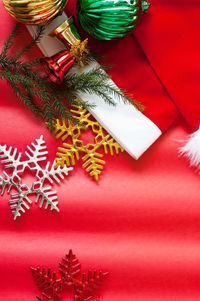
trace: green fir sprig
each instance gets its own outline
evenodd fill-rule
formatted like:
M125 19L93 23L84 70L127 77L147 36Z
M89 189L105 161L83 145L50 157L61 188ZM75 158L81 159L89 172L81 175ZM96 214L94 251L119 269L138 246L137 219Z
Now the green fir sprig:
M44 27L40 27L32 41L27 45L23 46L15 55L10 55L9 52L15 41L15 37L20 33L20 26L18 22L14 29L6 41L0 54L0 79L5 80L23 104L27 106L38 118L42 118L48 125L51 130L53 130L56 119L67 119L75 121L72 114L69 109L70 105L76 105L80 104L87 108L91 107L93 104L77 99L78 93L82 92L100 96L105 101L111 105L115 105L112 95L125 101L132 102L137 108L141 110L142 106L134 101L132 97L124 91L114 86L110 80L110 76L104 72L103 67L97 67L88 72L80 74L67 75L60 86L49 81L48 77L40 74L38 71L39 59L34 59L28 62L23 60L23 56L32 50L33 46L38 43L43 33Z

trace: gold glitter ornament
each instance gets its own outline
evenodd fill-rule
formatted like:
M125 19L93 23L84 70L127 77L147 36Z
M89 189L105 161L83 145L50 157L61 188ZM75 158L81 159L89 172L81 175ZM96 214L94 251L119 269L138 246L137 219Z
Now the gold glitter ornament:
M5 7L9 14L13 17L18 21L25 24L34 25L43 25L45 24L57 16L57 15L62 13L66 5L68 0L2 0Z
M55 167L62 166L66 166L75 165L76 161L80 159L82 153L83 168L97 181L99 180L99 176L101 173L105 164L105 160L102 160L103 154L99 153L99 149L103 148L105 154L109 153L113 156L115 152L117 154L124 151L123 149L109 134L105 133L103 127L96 121L94 121L92 116L86 109L81 106L73 106L72 112L77 120L78 120L79 124L72 124L69 120L67 124L64 120L62 122L57 120L54 133L56 138L64 141L63 146L58 148ZM81 137L82 132L86 131L90 129L95 136L94 143L89 143L85 144ZM72 144L66 142L68 138L71 138Z

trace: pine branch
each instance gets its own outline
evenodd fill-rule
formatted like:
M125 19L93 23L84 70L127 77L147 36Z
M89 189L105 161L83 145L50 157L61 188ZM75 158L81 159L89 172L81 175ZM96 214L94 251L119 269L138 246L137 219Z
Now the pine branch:
M16 24L13 30L8 38L4 43L4 45L2 51L0 55L0 62L5 58L9 49L10 49L14 42L14 39L20 27L20 23L16 23Z
M36 102L34 98L31 93L32 92L31 88L27 82L27 78L21 76L16 74L15 75L10 71L3 71L5 72L0 71L0 76L2 79L6 79L8 84L11 88L15 94L21 101L22 102L37 116L35 117L42 117L43 115L42 109L40 107ZM24 92L21 88L21 86L24 86Z
M111 105L116 105L115 101L114 101L112 96L118 100L125 102L130 102L138 109L142 111L143 109L142 105L136 102L130 94L123 90L113 85L110 81L110 76L103 71L110 69L112 66L99 66L101 67L96 67L86 73L79 74L75 74L65 77L64 84L68 85L70 91L72 90L76 95L80 92L88 93L91 94L95 94L103 98L103 100Z
M77 105L79 104L87 108L93 107L95 105L83 100L77 100L78 93L84 93L95 94L111 105L115 105L113 97L127 102L132 102L138 109L142 109L141 105L135 102L130 94L114 86L110 80L110 76L103 70L111 67L105 66L97 67L87 72L80 74L68 75L64 80L63 84L59 86L49 81L47 76L40 75L38 68L39 59L34 59L28 62L24 62L21 60L23 55L29 52L40 39L44 31L44 26L39 28L35 36L32 41L13 56L9 55L8 52L14 43L14 39L19 30L19 25L18 23L5 43L0 56L0 79L6 81L20 101L25 105L34 113L36 117L44 119L51 131L54 130L56 119L64 119L69 120L75 123L78 123L77 119L72 115L68 108L69 105ZM88 54L87 59L89 61L93 60L91 54Z

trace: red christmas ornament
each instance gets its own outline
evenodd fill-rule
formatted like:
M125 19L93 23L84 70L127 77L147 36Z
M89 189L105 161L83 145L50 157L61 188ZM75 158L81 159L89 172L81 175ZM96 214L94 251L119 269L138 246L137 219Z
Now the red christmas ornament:
M61 84L67 71L72 67L75 62L75 58L70 54L68 50L64 50L51 57L42 58L41 61L41 62L45 68L50 80L58 84Z
M81 301L94 300L93 294L106 279L109 273L95 272L97 271L92 272L90 271L86 274L81 272L81 266L78 260L71 250L69 252L59 265L60 267L59 272L59 276L54 272L49 269L31 268L32 275L36 284L39 288L42 293L43 298L37 297L40 301L61 301L64 290L68 288L72 287L74 291L74 301Z

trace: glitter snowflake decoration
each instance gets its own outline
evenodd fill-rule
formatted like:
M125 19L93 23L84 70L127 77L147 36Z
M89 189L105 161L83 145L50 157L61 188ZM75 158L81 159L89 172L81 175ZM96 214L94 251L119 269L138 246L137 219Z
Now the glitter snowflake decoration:
M88 273L81 273L81 266L78 260L71 250L69 252L59 265L59 269L58 273L50 271L52 269L38 268L31 268L32 275L34 280L36 284L40 290L43 297L37 297L38 300L43 301L59 301L63 300L64 292L71 288L73 289L74 297L73 301L98 301L94 297L94 293L103 283L108 277L108 273L99 272L95 271L88 271Z
M47 182L51 184L55 181L59 184L60 179L64 179L64 176L68 175L68 172L74 168L70 167L54 167L55 161L50 167L50 162L47 162L45 168L43 168L38 164L41 162L46 161L48 152L46 146L46 145L42 135L35 143L31 142L31 146L27 146L27 151L25 152L26 160L21 160L22 154L15 148L0 145L0 161L4 166L5 169L12 169L11 175L4 171L3 172L4 177L0 176L0 182L1 194L2 196L6 190L10 194L11 188L15 188L17 192L12 194L9 203L15 221L15 219L25 212L25 209L30 209L31 202L30 197L33 193L36 197L34 202L38 203L40 208L44 205L46 210L49 206L51 210L59 211L56 191L52 191L52 186L45 183ZM23 184L20 176L24 173L27 168L34 173L37 180L33 182L31 187L25 184Z
M83 163L83 167L97 182L105 164L105 160L102 160L103 156L104 155L99 152L102 148L105 154L110 153L113 157L114 153L119 154L119 152L123 152L124 150L109 134L105 132L103 128L97 121L93 119L92 115L83 107L74 105L71 111L74 117L78 122L78 124L73 124L69 120L67 123L63 120L62 122L57 120L55 127L55 137L64 141L63 146L58 148L56 160L56 166L66 166L75 165L76 161L82 158ZM91 130L94 135L94 143L89 143L85 144L81 138L81 134L85 131L89 131L87 130ZM71 144L67 143L67 138L71 138L72 142Z

